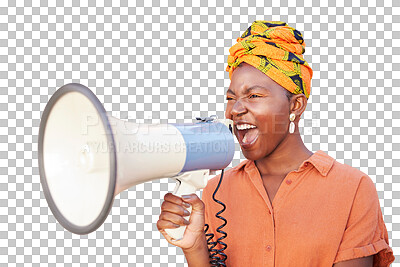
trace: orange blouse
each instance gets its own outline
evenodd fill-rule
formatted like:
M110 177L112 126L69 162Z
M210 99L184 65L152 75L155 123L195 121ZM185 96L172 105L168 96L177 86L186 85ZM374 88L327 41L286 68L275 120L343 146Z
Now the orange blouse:
M272 202L270 202L259 173L254 161L246 160L235 167L225 172L221 186L215 197L226 205L226 210L220 215L227 219L227 224L222 230L228 234L222 241L228 245L224 252L228 257L226 261L227 266L239 267L244 266L276 266L280 267L291 266L331 266L336 262L374 255L374 266L389 266L394 260L393 252L389 244L387 231L383 218L375 185L369 176L357 169L337 161L319 149L299 166L298 170L290 172L282 182ZM212 195L219 180L219 175L210 179L201 196L206 207L205 216L210 228L207 233L215 233L214 241L222 235L215 231L223 222L214 215L221 209L220 205L213 201Z

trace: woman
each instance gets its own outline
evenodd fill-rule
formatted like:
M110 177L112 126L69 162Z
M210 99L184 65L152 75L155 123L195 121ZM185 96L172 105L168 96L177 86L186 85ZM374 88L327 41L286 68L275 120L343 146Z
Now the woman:
M231 83L227 93L226 117L234 121L234 132L247 159L224 174L224 179L216 197L228 207L222 215L228 222L223 231L227 232L227 237L222 241L228 245L225 250L227 266L333 266L338 267L353 266L389 266L394 260L393 252L388 243L388 234L383 220L378 197L374 183L368 175L348 165L339 163L321 150L313 153L306 148L299 133L298 122L306 107L310 92L312 70L302 56L305 46L301 33L282 22L255 21L230 50L227 69L230 75ZM211 199L220 177L213 177L203 192L202 201L194 194L180 198L170 194L166 194L157 226L168 242L183 249L189 266L210 266L209 253L203 224L209 224L209 231L215 235L213 242L222 235L215 230L224 222L214 216L222 207ZM181 225L188 225L183 240L172 240L163 229L177 227ZM189 222L183 219L190 203L192 210Z

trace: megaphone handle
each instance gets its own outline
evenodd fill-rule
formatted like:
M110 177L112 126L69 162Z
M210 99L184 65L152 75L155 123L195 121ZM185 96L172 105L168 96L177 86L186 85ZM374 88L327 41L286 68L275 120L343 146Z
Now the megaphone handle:
M194 186L183 181L176 179L176 186L173 192L173 194L180 197L184 195L195 193L197 188ZM165 229L165 230L169 236L176 240L179 240L183 238L184 233L186 229L186 226L180 226L180 227L172 229ZM192 208L192 207L187 208L187 209L191 214ZM185 219L189 221L190 216L186 216Z

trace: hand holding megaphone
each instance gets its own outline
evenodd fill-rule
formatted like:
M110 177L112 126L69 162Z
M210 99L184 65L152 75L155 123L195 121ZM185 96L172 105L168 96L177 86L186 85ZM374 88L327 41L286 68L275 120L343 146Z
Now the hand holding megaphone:
M164 201L161 207L161 212L157 224L157 228L169 243L182 248L183 250L194 247L197 243L201 243L203 238L205 238L204 229L205 220L204 217L204 204L196 194L185 195L181 197L169 193L164 196ZM181 227L185 227L186 229L182 238L178 240L171 237L168 232L181 228ZM189 205L191 208L190 216L187 216L188 209Z
M176 186L172 194L178 197L182 197L187 196L196 192L196 191L205 187L207 183L209 174L209 170L198 170L196 171L187 172L172 178L176 178ZM183 225L178 228L166 229L167 234L173 238L174 240L178 240L183 238L185 231L187 225ZM192 211L192 207L190 206L186 208L188 212L184 218L187 223L189 220L189 215Z

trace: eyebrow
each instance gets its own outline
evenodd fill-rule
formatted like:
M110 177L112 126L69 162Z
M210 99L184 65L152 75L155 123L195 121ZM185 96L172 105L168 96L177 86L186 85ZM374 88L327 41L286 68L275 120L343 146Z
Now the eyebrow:
M253 85L255 86L252 86L248 88L244 91L244 94L246 94L253 90L258 88L263 89L269 92L271 91L267 88L262 86L257 85ZM230 93L234 95L236 94L229 88L226 93L228 93L226 94Z

